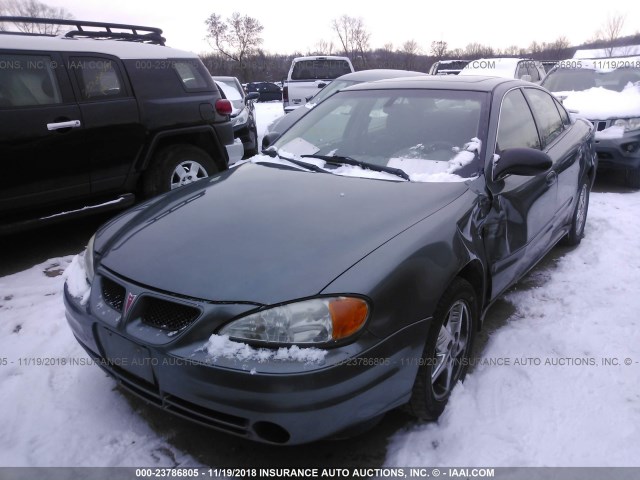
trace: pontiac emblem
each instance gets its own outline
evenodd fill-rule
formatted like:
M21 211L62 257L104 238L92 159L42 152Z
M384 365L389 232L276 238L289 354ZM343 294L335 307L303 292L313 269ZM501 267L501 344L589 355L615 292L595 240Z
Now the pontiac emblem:
M124 315L126 315L130 308L133 304L137 296L129 292L124 306Z

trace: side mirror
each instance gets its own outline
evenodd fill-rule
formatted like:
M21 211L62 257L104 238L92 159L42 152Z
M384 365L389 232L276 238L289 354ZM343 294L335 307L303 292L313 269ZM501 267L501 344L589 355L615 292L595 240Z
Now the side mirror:
M319 84L317 85L319 89L320 89L324 88L327 84L323 82L319 82L321 83L317 83Z
M258 100L260 96L260 93L258 92L250 92L252 93L248 93L245 98L245 102L251 101L254 100Z
M270 132L263 137L262 144L262 150L264 150L268 148L279 138L280 134L281 133L275 132Z
M547 154L539 150L531 148L510 148L501 152L498 160L494 162L492 174L493 181L498 181L508 175L512 175L533 176L546 171L550 169L552 165L552 160Z

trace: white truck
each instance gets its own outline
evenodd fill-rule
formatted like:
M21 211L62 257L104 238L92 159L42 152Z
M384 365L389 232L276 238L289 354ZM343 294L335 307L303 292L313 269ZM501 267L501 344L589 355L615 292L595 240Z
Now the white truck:
M334 79L345 74L350 73L354 71L351 61L347 57L333 56L310 56L306 57L297 57L293 59L288 75L283 87L283 106L286 114L305 104L308 98L310 98Z

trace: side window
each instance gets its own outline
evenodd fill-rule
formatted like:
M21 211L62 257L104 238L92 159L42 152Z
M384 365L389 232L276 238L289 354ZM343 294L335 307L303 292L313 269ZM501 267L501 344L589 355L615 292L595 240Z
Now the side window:
M497 153L503 150L516 147L527 147L540 149L540 142L537 130L530 110L520 89L509 92L503 99L500 115L496 148Z
M72 57L68 65L70 70L75 72L79 84L81 99L86 100L104 100L126 96L121 77L117 64L113 60L97 57Z
M556 138L560 135L564 128L564 124L553 99L551 95L541 90L530 88L526 88L525 94L528 101L534 114L543 143L543 147L547 146Z
M7 107L17 107L58 104L62 102L59 85L55 73L55 64L49 56L29 55L14 55L0 54L0 108Z
M556 99L554 97L554 101L562 119L563 124L567 126L571 124L571 121L569 116L567 112L560 102Z
M172 60L171 62L175 70L178 74L181 80L183 85L187 91L198 91L203 89L207 89L209 85L198 66L195 60Z

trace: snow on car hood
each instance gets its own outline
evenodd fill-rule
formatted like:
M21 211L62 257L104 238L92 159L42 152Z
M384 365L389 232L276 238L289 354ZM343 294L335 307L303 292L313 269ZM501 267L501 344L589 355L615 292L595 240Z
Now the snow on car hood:
M578 112L578 115L586 118L590 120L603 120L623 118L640 117L640 86L630 83L620 92L606 89L602 87L597 87L582 91L574 91L554 92L554 95L563 100L563 104L567 109Z
M176 190L143 208L132 211L98 233L95 244L103 267L140 284L160 290L212 301L242 301L271 304L314 295L368 254L403 231L451 203L468 189L465 183L416 183L357 178L304 171L284 165L246 163L223 173Z

